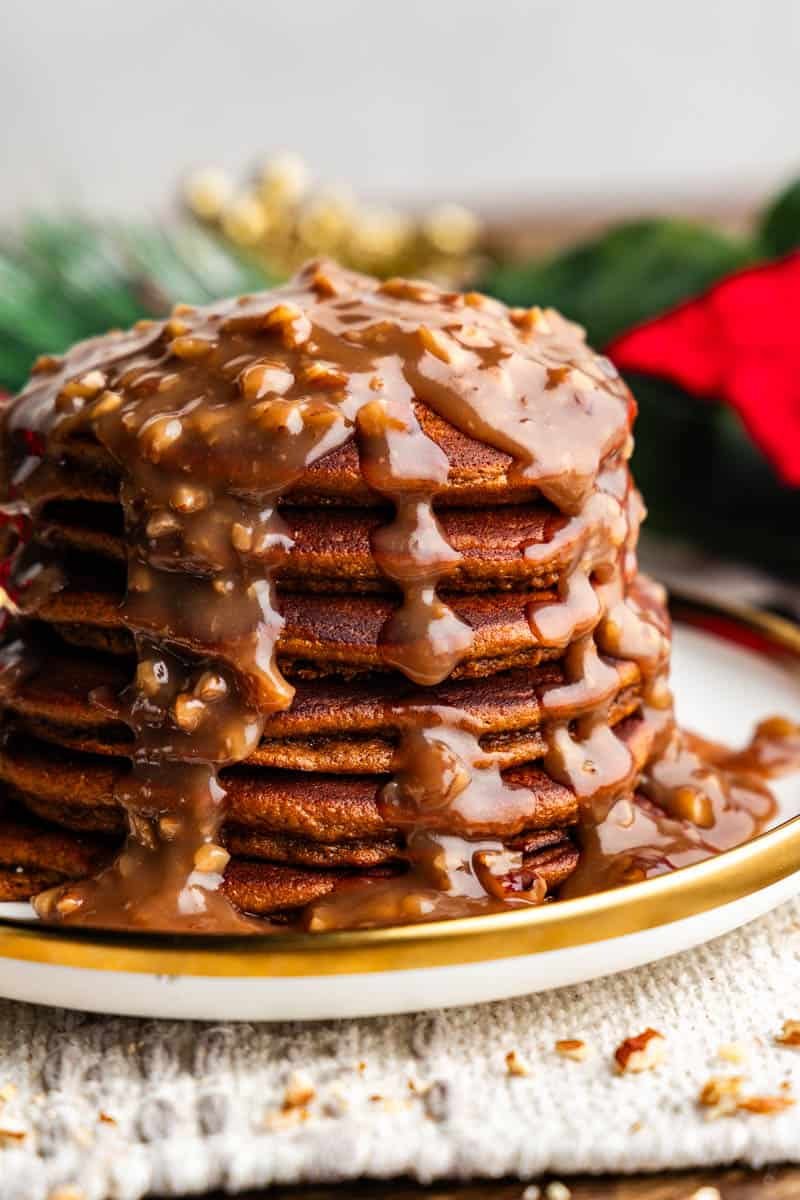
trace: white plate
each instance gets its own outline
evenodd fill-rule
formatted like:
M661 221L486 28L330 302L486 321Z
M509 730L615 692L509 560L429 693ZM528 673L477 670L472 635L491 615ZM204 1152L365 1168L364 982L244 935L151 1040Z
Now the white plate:
M108 1013L166 1018L273 1020L364 1016L474 1003L559 987L631 968L679 952L744 924L800 891L800 821L792 820L743 847L683 871L620 890L532 910L392 930L326 935L283 935L261 939L138 939L42 930L26 905L0 905L0 993L7 998ZM800 633L795 627L753 614L722 615L715 609L711 621L726 624L728 634L763 641L758 650L746 649L715 632L677 623L673 646L673 682L682 724L712 738L739 745L759 718L778 711L800 719ZM782 822L800 812L800 778L790 778L778 786Z

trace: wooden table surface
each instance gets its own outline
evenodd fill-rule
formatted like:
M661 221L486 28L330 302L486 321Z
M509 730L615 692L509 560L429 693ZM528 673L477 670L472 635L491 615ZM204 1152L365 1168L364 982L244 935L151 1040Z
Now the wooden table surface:
M800 1169L787 1167L755 1172L740 1169L668 1174L633 1178L580 1178L561 1180L570 1188L571 1200L691 1200L701 1188L717 1188L721 1200L800 1200ZM517 1181L485 1181L468 1184L443 1183L430 1187L421 1187L408 1181L382 1182L363 1181L344 1185L301 1188L279 1188L242 1194L237 1200L521 1200L526 1185ZM547 1178L537 1182L541 1190L541 1200L547 1200L546 1186L551 1180ZM708 1196L701 1192L698 1200L717 1200L712 1191ZM231 1200L220 1193L205 1200Z

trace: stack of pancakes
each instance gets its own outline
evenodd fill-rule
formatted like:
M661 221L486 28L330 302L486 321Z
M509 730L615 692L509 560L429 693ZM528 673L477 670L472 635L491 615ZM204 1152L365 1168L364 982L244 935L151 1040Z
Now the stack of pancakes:
M438 594L472 631L472 642L446 681L421 687L387 664L380 633L401 602L398 589L375 564L373 533L391 520L391 507L363 480L355 438L310 465L279 501L292 544L274 577L283 625L277 645L277 665L297 691L290 707L267 716L260 744L246 760L221 770L228 806L220 840L230 855L223 887L237 908L256 914L289 914L362 880L403 874L408 827L399 828L382 796L400 762L402 713L410 707L456 711L467 716L483 751L518 798L467 834L514 851L502 887L526 895L536 880L551 898L578 866L580 801L575 789L544 766L548 747L542 696L574 681L565 666L570 646L545 644L533 630L530 613L563 597L575 550L562 536L570 519L518 470L508 453L456 428L418 396L413 407L422 430L447 456L450 475L434 499L439 525L459 560L439 581ZM4 734L0 754L0 899L24 899L58 883L90 876L115 857L126 833L126 816L115 799L115 786L129 769L134 735L108 701L128 685L136 670L135 640L121 617L127 568L119 467L99 442L80 429L47 446L29 445L38 469L25 473L12 460L6 471L16 474L7 494L32 518L18 518L7 504L10 542L23 530L27 546L7 587L24 614L8 628L2 691ZM652 731L642 711L643 676L636 661L602 655L617 671L616 694L597 697L598 720L611 726L641 770L651 749ZM628 472L618 443L609 452L609 470ZM38 586L48 572L57 572L57 586ZM580 719L590 722L593 712L584 702ZM636 769L625 786L632 795Z

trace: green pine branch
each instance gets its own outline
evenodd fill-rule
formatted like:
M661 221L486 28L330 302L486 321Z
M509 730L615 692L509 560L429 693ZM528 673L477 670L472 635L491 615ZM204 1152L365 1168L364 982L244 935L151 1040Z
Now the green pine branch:
M26 381L32 361L41 353L60 353L78 340L118 327L127 327L141 317L164 315L174 302L200 303L269 286L273 282L259 265L239 255L197 225L183 222L172 227L113 224L100 226L82 217L48 218L34 217L0 243L0 388L14 392Z

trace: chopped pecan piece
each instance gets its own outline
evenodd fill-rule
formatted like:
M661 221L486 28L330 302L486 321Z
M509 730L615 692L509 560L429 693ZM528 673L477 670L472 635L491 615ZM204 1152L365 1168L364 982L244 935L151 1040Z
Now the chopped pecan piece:
M666 1057L666 1040L662 1034L648 1026L641 1034L625 1039L616 1050L614 1055L619 1071L623 1073L637 1073L654 1069L661 1065Z

